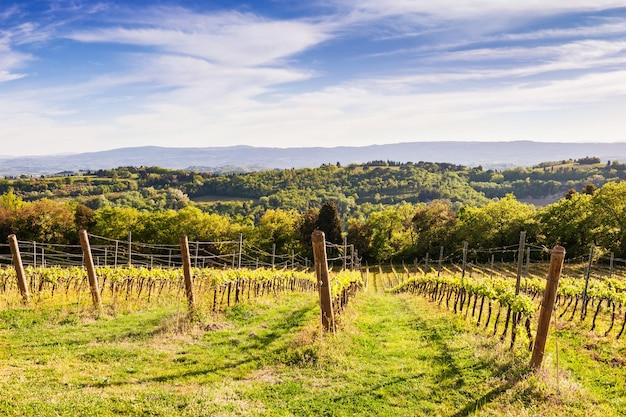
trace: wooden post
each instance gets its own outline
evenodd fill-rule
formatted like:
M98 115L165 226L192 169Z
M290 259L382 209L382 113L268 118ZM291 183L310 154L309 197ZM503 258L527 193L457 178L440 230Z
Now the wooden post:
M442 246L440 246L440 250L438 264L438 276L440 276L442 270L442 266L444 251L444 247Z
M354 244L350 244L350 271L354 271L354 267L356 263L356 251L354 248Z
M524 252L526 233L526 231L520 231L520 237L518 249L518 260L516 280L515 294L518 295L520 290L520 286L523 266Z
M588 299L587 294L589 282L590 277L594 251L595 247L592 245L590 250L588 262L588 266L585 275L585 285L582 296L582 302L583 302L581 310L581 320L585 319L587 311L587 305Z
M241 269L242 258L243 242L243 235L241 232L239 235L238 260L238 264L237 269Z
M526 235L526 231L521 231L518 249L518 263L517 268L516 283L515 294L518 295L520 291L521 278L522 274L524 257L524 251ZM516 335L516 329L518 318L518 313L513 313L512 317L511 334L511 350L514 346ZM507 309L507 314L505 324L505 331L508 325L511 316L511 306L509 305Z
M272 254L271 261L272 269L275 269L275 263L276 249L276 245L275 242L272 246Z
M460 278L464 279L466 270L467 255L468 249L468 242L466 241L464 241L464 243L462 255L462 277Z
M127 262L128 267L131 267L132 265L132 233L130 230L128 233L128 264Z
M533 349L531 361L531 367L536 371L541 368L544 356L547 338L551 317L553 311L558 285L565 255L565 248L559 246L555 246L552 251L546 285L543 298L541 305L540 314L535 342Z
M329 275L325 242L325 236L324 232L318 230L313 232L312 236L315 270L319 288L321 316L321 323L324 330L335 332L335 323L332 302L331 290L329 282Z
M17 281L18 287L24 304L28 304L30 301L30 296L26 282L24 269L20 253L17 239L15 235L11 233L8 237L10 248L12 254L13 264L16 271Z
M82 249L85 266L87 270L88 277L92 298L93 305L99 317L102 313L102 304L101 300L98 280L97 278L89 241L87 231L82 228L79 232L79 236Z
M191 263L189 247L188 240L188 236L180 236L180 243L184 277L185 292L186 294L188 305L188 314L191 319L195 318L197 313L196 311L194 291L193 290L193 279L191 269Z

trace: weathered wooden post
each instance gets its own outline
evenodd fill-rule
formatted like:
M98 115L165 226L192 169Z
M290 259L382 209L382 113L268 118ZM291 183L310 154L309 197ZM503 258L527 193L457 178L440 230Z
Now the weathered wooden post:
M466 241L465 240L463 244L462 261L462 281L465 277L466 269L467 258L468 248L468 242Z
M241 269L242 260L243 242L243 233L240 233L239 235L238 250L238 260L237 269Z
M581 319L581 321L585 319L587 312L588 297L587 294L593 259L594 249L595 249L594 245L591 245L588 261L588 264L585 275L585 284L582 296Z
M97 278L89 241L87 231L81 228L79 235L85 266L87 270L88 279L90 287L93 305L98 315L102 315L102 305L98 280Z
M323 328L328 331L335 332L335 323L332 305L331 290L329 280L329 275L325 242L325 236L324 232L318 230L313 232L312 237L315 270L319 288L321 316L321 323Z
M19 248L18 242L15 234L10 234L8 238L12 255L13 264L16 271L17 282L20 293L24 304L28 304L30 301L30 296L26 282L24 269L20 253Z
M521 283L522 272L523 268L525 240L526 238L526 231L520 231L520 237L518 251L518 260L516 279L515 296L519 295ZM511 335L511 350L513 347L515 342L516 334L516 329L518 318L518 314L514 312L512 316ZM502 336L503 340L505 338L510 318L511 318L511 306L509 305L507 309L507 314L505 324L505 330Z
M543 361L550 321L554 306L558 285L565 255L565 248L559 246L555 246L552 251L550 261L549 271L547 276L547 280L543 298L541 305L540 314L535 342L533 349L531 361L531 367L536 371L540 369Z
M131 267L132 265L132 233L130 230L128 233L128 258L127 263L128 267Z
M444 247L442 246L440 246L440 250L438 264L437 276L440 276L442 270L442 266L444 251Z
M185 292L186 294L188 305L188 313L190 318L192 319L196 318L197 313L195 303L195 298L193 288L193 280L191 268L191 263L189 247L188 240L188 236L180 236L180 243L184 277Z

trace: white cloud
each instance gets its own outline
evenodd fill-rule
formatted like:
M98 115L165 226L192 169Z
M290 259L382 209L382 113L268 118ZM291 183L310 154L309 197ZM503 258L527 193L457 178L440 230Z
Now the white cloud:
M330 38L327 27L302 21L271 21L252 15L232 12L215 15L191 17L185 12L178 16L167 15L164 19L152 22L145 27L136 28L109 28L71 33L66 37L83 42L108 42L153 47L159 51L189 55L228 65L252 66L273 64L277 61L301 52Z
M469 2L465 0L388 0L384 2L377 0L338 0L337 3L363 12L370 13L380 16L400 16L409 14L437 16L446 20L451 19L461 19L496 14L502 15L539 14L550 14L567 12L603 10L613 8L626 7L626 0L599 0L592 2L585 0L554 0L550 1L540 0L513 1L509 0L476 0Z
M0 83L17 79L24 77L25 74L14 72L15 70L24 66L29 61L33 59L31 55L13 51L7 41L0 38Z

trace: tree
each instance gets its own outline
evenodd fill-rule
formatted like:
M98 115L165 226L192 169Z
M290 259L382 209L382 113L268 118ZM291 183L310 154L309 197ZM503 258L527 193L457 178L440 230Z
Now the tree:
M595 192L597 188L594 184L590 183L588 183L583 187L582 192L584 194L593 195Z
M294 247L296 231L296 226L299 222L300 215L294 211L285 211L278 209L270 209L265 212L259 221L254 231L253 236L257 245L266 252L271 253L273 245L276 244L276 253L280 253L285 254Z
M371 259L371 246L372 234L368 225L360 221L357 220L350 223L347 234L347 239L350 244L353 244L359 255L365 262Z
M17 210L14 220L14 232L20 239L40 242L61 243L65 243L71 240L71 235L75 235L74 213L67 205L57 203L48 199L44 199L34 202L25 204Z
M592 198L593 216L596 219L597 225L594 231L594 237L597 245L614 252L621 257L626 256L626 183L621 182L619 183L607 183L594 193Z
M77 230L86 229L84 230L89 230L96 225L95 212L90 208L83 204L79 204L75 207L74 214L74 222Z
M550 248L557 244L565 247L569 256L578 256L588 253L592 240L592 233L594 226L594 219L592 215L592 195L573 193L569 197L565 197L558 201L543 208L539 212L542 233L545 235L544 242Z
M319 214L319 209L314 208L309 210L300 217L296 227L298 238L300 242L301 250L304 255L311 258L313 257L312 245L312 241L311 237L313 232L316 230Z
M452 209L449 201L440 200L436 200L425 206L419 207L412 219L412 224L416 234L417 248L417 254L422 255L436 251L442 246L448 246L453 235L456 225L456 214Z
M532 205L519 202L511 193L503 198L497 201L493 201L482 207L464 207L460 210L456 235L459 242L468 241L470 247L478 249L483 248L497 248L516 244L519 240L520 231L526 231L526 242L536 242L539 237L539 225L536 208Z
M139 226L140 213L137 209L129 207L107 207L96 210L95 215L96 224L94 228L94 233L109 238L123 240L127 238L129 232L137 233L141 230Z
M325 233L326 241L338 244L342 242L342 230L341 223L338 211L335 205L332 201L328 201L320 208L316 224L316 228L324 232Z
M372 213L368 218L367 225L371 233L371 243L370 248L372 257L379 261L384 261L396 257L412 258L414 256L415 238L411 224L411 222L415 214L415 207L407 203L392 207L388 207L380 211Z

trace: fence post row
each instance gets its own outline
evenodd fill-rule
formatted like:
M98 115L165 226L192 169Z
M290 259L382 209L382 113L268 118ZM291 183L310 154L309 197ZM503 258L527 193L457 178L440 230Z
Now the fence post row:
M566 249L560 246L555 246L552 251L550 260L550 264L546 282L546 286L541 304L540 314L535 341L532 354L531 363L531 367L536 371L541 368L543 360L551 316L553 312L556 295L561 272L563 265Z
M81 246L83 253L84 261L87 272L92 298L93 305L99 317L102 313L102 305L98 281L96 273L87 232L87 231L81 228L79 235Z
M323 231L315 230L312 235L312 240L314 256L314 261L316 276L318 283L320 300L321 318L321 324L324 330L335 332L335 322L332 304L331 291L329 280L329 275L326 250L325 235Z
M24 269L20 253L19 248L18 242L15 234L10 234L8 238L12 255L12 259L14 267L16 271L17 282L20 293L24 304L28 304L30 301L30 296L26 282Z

